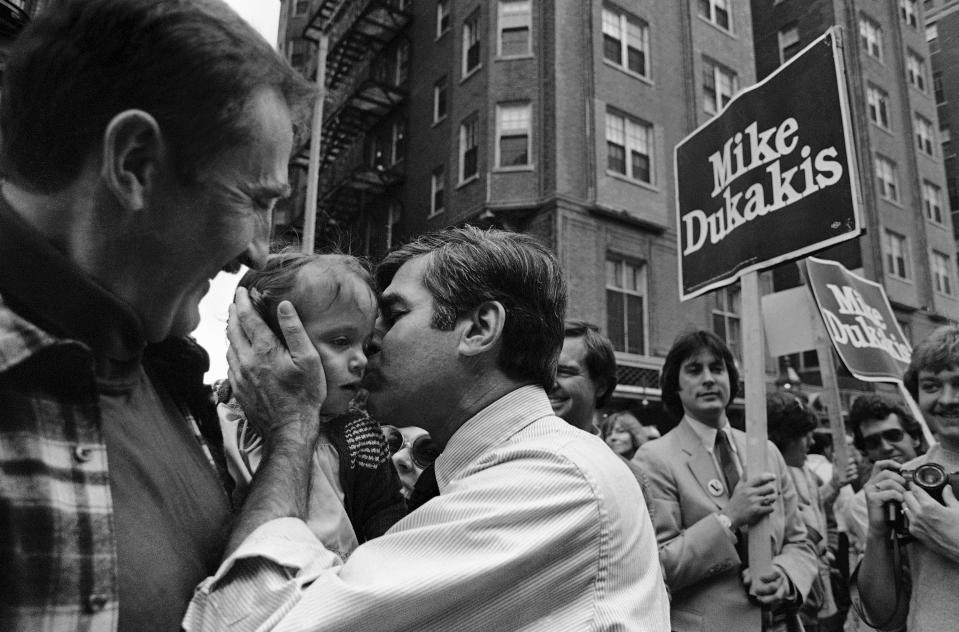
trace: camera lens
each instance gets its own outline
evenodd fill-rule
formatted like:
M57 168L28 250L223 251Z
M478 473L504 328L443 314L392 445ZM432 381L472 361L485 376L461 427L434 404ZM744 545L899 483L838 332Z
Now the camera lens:
M914 475L916 482L925 488L941 486L945 481L945 474L941 467L934 464L925 464L916 469Z

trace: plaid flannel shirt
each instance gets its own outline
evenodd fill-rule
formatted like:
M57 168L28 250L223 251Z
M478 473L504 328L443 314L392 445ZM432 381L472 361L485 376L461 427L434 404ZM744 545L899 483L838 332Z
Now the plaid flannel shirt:
M0 570L0 630L82 630L111 632L116 629L118 617L118 572L106 447L100 429L100 418L93 355L82 342L53 337L12 312L0 299ZM181 404L181 411L213 464L209 448L188 410Z

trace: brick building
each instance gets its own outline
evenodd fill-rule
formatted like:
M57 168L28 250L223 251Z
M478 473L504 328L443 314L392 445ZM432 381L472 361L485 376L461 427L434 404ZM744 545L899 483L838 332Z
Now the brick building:
M887 0L879 2L856 2L852 0L752 0L756 66L760 80L832 25L844 27L846 64L854 129L860 159L866 235L824 254L883 284L901 326L912 341L918 340L938 325L959 316L959 291L956 287L956 248L947 196L943 151L939 141L939 127L922 8L917 0ZM805 381L818 382L818 363L813 352L791 358ZM774 289L781 290L798 284L794 266L784 266L774 272ZM864 387L847 378L840 381L850 388Z
M692 327L715 329L738 354L741 342L738 287L680 304L678 297L673 146L718 111L741 89L779 65L779 51L773 18L757 17L755 24L774 33L754 40L754 13L817 4L795 0L621 0L607 2L575 0L302 0L284 3L280 27L285 50L307 75L316 76L316 42L325 31L328 44L317 245L332 242L375 259L412 234L467 222L533 233L554 249L567 272L570 289L569 316L596 322L615 342L621 375L614 406L634 408L648 419L667 423L659 406L658 371L675 335ZM867 198L872 218L867 239L839 251L852 268L862 267L870 277L883 270L883 258L899 262L875 236L887 229L910 240L905 279L888 274L884 278L904 323L918 335L946 315L959 315L955 294L955 248L938 235L951 235L951 219L923 221L921 188L910 183L927 181L945 190L940 161L916 155L898 136L912 128L912 110L935 121L932 93L915 93L892 73L903 73L906 47L928 56L922 34L901 33L896 41L904 60L858 73L881 83L894 101L885 111L893 134L862 124L864 157L879 149L899 166L898 202ZM835 20L806 24L810 14L840 12L830 1L790 18L804 23L786 49L797 50ZM302 194L278 214L277 236L292 240L302 228ZM948 291L933 291L932 252L942 253L948 263ZM788 272L763 275L764 291L788 284ZM305 186L305 149L293 176L301 193ZM897 13L873 10L888 32ZM771 385L780 368L770 360L767 378ZM890 42L885 53L890 60L897 55ZM867 112L864 93L857 111ZM757 55L774 59L757 65ZM899 109L905 99L917 106ZM800 370L812 367L795 358Z
M959 0L925 0L923 4L926 36L929 48L932 74L931 86L939 114L939 135L945 167L949 205L951 209L955 234L959 240L959 222L955 221L959 210L959 161L956 154L958 138L954 139L953 135L959 133Z

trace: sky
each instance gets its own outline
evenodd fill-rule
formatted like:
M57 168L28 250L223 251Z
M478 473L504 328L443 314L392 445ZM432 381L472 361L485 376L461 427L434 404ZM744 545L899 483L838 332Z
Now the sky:
M233 276L222 272L214 279L211 289L200 303L201 322L198 327L192 334L208 352L210 356L210 369L205 376L205 381L211 384L214 380L226 377L227 365L225 357L227 346L225 333L228 308L238 281L246 270L245 268ZM242 16L252 23L266 39L275 45L277 40L280 5L279 0L224 0Z

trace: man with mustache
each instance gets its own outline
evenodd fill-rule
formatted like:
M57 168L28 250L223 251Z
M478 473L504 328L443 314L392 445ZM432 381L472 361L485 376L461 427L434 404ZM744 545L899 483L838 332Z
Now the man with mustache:
M873 474L864 487L868 513L868 527L864 556L857 573L856 583L867 623L881 630L905 628L912 632L935 632L954 628L959 616L959 601L955 597L955 585L959 577L959 503L955 491L955 472L959 471L959 326L947 325L936 330L914 348L909 366L904 376L905 385L916 400L926 422L939 441L923 455L902 464L891 458L880 460L874 465ZM930 463L940 464L951 479L941 491L941 502L903 476L903 471L914 471L918 466ZM912 541L897 541L887 518L887 503L899 503L906 518Z

